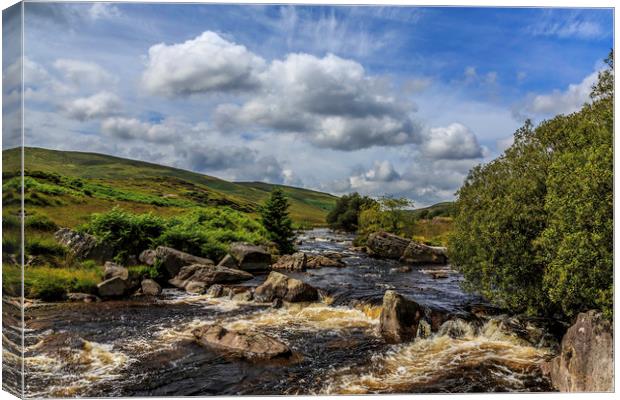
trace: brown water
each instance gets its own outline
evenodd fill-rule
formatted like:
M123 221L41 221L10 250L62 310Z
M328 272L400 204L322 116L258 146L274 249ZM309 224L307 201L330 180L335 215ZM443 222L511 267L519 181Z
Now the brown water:
M468 306L482 301L459 290L460 275L450 270L448 279L433 279L428 272L446 267L419 267L408 273L393 272L396 262L371 259L362 254L349 251L351 237L316 229L303 236L301 250L311 252L345 252L346 268L325 268L292 275L322 289L322 302L273 309L266 305L186 294L174 289L166 289L162 298L152 301L141 299L86 304L82 303L35 304L26 308L25 363L27 395L40 397L250 394L323 394L356 393L537 391L549 391L549 383L540 375L539 364L550 352L546 349L533 347L517 337L503 332L493 320L480 325L457 321L459 335L439 332L432 337L401 345L387 345L377 333L381 299L386 289L395 289L421 303L466 316ZM290 361L254 363L226 357L196 344L191 334L193 328L216 321L229 328L262 332L278 337L289 345L295 354ZM5 364L10 358L11 344L19 341L11 327L19 324L6 319L4 326ZM256 286L264 280L266 276L259 276L243 285ZM9 369L5 378L18 377L18 371Z

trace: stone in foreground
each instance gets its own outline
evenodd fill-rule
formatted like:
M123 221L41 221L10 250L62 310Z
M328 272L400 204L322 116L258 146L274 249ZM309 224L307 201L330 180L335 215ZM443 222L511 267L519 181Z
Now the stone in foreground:
M262 272L270 270L271 260L271 255L267 250L262 247L245 243L233 243L230 247L230 255L236 260L239 269L250 272Z
M272 302L274 299L279 298L288 302L308 302L317 301L319 297L317 289L297 279L291 278L278 272L272 271L269 275L267 279L263 284L256 288L254 296L257 301L262 302Z
M380 333L388 343L402 343L415 339L418 330L418 326L424 315L424 308L417 303L404 297L392 290L389 290L384 293L383 305L380 317Z
M145 279L141 282L141 286L142 292L143 294L149 296L157 296L161 294L162 290L161 286L158 283L151 279Z
M287 345L272 337L261 333L253 332L240 332L226 329L218 325L196 328L192 333L198 342L203 345L213 349L226 352L232 355L252 360L261 359L266 359L283 358L291 356L292 352Z
M611 324L602 318L601 312L592 310L578 315L577 320L574 325L570 327L562 339L560 354L543 367L547 371L553 385L558 390L564 392L614 392L614 380L613 337Z

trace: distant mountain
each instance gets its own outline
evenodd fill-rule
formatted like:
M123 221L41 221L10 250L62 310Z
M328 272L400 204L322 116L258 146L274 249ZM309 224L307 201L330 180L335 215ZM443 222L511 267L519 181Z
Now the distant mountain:
M259 182L231 182L207 175L161 165L95 153L50 150L41 148L25 148L25 164L27 175L35 179L30 185L36 185L44 193L35 200L28 197L27 208L45 210L49 217L66 221L71 225L83 222L93 212L104 211L116 205L138 212L152 211L165 215L173 215L188 207L225 205L249 213L257 213L259 205L267 198L274 187L281 187L291 202L291 216L296 223L306 225L321 225L325 223L325 216L335 203L337 196L305 189ZM19 169L19 149L3 150L3 186L7 184ZM5 207L11 205L7 185L3 199ZM54 195L55 199L46 199L45 187L40 185L48 185L48 196Z

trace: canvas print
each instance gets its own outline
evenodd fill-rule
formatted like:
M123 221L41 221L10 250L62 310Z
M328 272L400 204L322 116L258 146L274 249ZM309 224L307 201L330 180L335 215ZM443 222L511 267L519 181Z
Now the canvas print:
M613 392L613 111L614 93L613 8L549 8L133 3L24 1L3 10L2 116L2 389L16 396L42 398L243 395L314 395L517 392Z

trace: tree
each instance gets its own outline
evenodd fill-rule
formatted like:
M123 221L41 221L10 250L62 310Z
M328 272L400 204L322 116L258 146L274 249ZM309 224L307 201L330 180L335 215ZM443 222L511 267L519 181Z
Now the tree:
M478 292L499 305L532 314L560 313L568 318L585 309L600 308L608 318L612 316L613 302L613 53L607 60L609 68L599 74L599 80L592 90L592 104L587 104L578 112L568 115L560 115L535 127L529 121L515 133L514 143L503 155L489 163L472 169L458 193L453 232L449 240L450 258L464 274L467 289Z
M261 221L267 232L268 237L277 245L278 249L281 254L290 254L294 252L294 247L293 240L295 235L293 231L292 224L288 211L289 203L283 192L280 188L276 188L272 191L270 196L261 208Z
M331 228L337 230L343 230L349 232L353 232L357 231L359 223L359 216L361 212L365 207L369 207L376 202L368 196L362 196L355 192L349 195L344 195L337 200L335 206L327 215L326 220Z
M407 209L413 206L413 202L405 198L396 198L387 196L383 196L377 201L363 208L359 218L359 227L360 233L364 236L377 231L381 230L400 235L410 236L414 221L413 213L409 212Z

